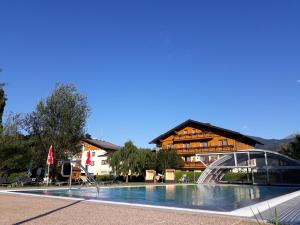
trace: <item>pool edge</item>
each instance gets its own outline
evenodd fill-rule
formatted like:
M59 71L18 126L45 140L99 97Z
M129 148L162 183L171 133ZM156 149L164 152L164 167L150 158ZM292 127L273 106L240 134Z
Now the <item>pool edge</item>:
M18 189L0 190L0 193L3 193L15 195L20 195L45 198L50 198L68 200L78 201L79 200L83 202L99 203L115 205L119 205L128 206L149 208L169 210L185 212L202 213L214 214L232 216L251 218L252 217L267 210L292 199L300 195L300 190L272 198L252 205L247 206L231 211L218 211L199 209L194 209L177 207L167 206L152 205L146 204L132 203L113 201L80 198L78 197L68 197L48 195L43 195L28 193L24 193L24 191L45 190L70 189L68 188L53 187L51 188L46 188L24 189ZM104 187L107 188L116 188L114 187ZM159 186L166 186L164 185L156 185ZM134 187L132 186L124 186L127 187ZM146 186L144 185L138 185L141 186ZM87 187L90 188L95 188L93 187ZM173 183L169 185L174 185Z

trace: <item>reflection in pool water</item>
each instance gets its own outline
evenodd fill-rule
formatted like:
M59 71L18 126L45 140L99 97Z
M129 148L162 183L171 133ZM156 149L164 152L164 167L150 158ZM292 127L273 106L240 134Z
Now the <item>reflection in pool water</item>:
M98 196L96 189L92 188L73 189L69 191L65 189L47 190L23 191L21 192L44 195L48 195L70 197L75 197L89 199L94 199L112 201L132 203L166 206L185 208L200 209L219 211L231 211L246 206L250 205L282 195L296 191L300 189L299 187L282 187L260 186L253 186L205 185L178 185L156 186L149 185L147 186L100 188L100 193Z

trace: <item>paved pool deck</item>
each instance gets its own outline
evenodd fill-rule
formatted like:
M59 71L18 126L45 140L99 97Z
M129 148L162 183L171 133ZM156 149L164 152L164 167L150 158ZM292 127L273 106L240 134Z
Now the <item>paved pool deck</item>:
M0 193L0 224L41 224L45 225L50 224L81 224L122 225L153 225L157 224L161 225L182 225L180 224L199 225L257 225L255 220L226 216L201 213L197 213L169 210L146 208L130 206L115 205L89 202L72 200L46 198L31 196L26 196L4 193Z

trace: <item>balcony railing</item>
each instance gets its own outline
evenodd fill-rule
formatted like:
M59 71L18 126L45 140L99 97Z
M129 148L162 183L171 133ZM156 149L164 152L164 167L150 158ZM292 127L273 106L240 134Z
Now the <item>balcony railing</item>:
M198 147L180 148L173 148L173 150L175 150L177 154L184 155L191 155L205 153L210 153L225 152L234 151L234 146L232 145L227 145L225 146L214 146L202 147Z
M205 165L203 163L199 162L185 162L183 166L184 169L204 169L205 167Z
M215 134L211 133L196 133L192 134L181 134L174 136L174 141L179 141L192 140L209 139L214 138L212 137L216 136Z

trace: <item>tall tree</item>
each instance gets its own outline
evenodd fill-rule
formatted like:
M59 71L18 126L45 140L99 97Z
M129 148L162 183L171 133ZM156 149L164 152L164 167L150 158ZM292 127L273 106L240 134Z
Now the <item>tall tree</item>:
M30 165L32 153L31 150L31 146L29 138L22 135L16 135L12 136L1 136L0 139L0 177L6 177L10 175L11 173L15 173L24 172L30 169Z
M279 152L288 156L295 159L300 161L300 135L297 135L295 141L292 142L288 144L287 145L282 147Z
M2 119L4 110L6 103L6 99L7 101L5 94L4 87L4 83L0 83L0 131L1 133L3 128ZM0 67L0 72L2 71Z
M133 174L141 174L147 166L149 161L149 156L147 151L143 149L139 149L134 145L132 141L127 141L121 149L108 157L108 161L113 171L114 172L118 175L122 175L126 178L126 182L128 182L129 176Z
M10 112L6 118L3 127L3 133L1 133L5 136L15 136L22 135L22 131L24 127L24 116L22 115L23 114Z
M157 170L164 174L165 170L168 169L179 169L183 164L184 163L180 156L173 150L161 150L157 152L157 158L156 162Z
M53 92L44 100L39 101L37 105L36 110L27 116L26 123L27 130L31 136L35 137L38 158L34 160L42 160L46 161L46 157L48 152L49 146L52 145L55 158L63 160L80 151L78 143L84 137L86 121L90 111L87 102L87 98L78 92L75 86L71 84L63 85L65 84L57 84Z
M176 152L172 150L164 151L164 150L157 152L152 152L148 149L139 149L130 141L125 143L124 147L120 150L114 153L108 157L108 162L112 169L117 175L121 175L125 177L128 183L129 174L140 174L144 173L146 169L155 169L160 172L164 173L166 169L172 168L173 169L178 169L183 165L183 161L180 156L176 154Z
M23 122L23 117L19 114L10 113L6 119L4 125L2 134L0 136L0 176L7 177L11 174L14 173L24 172L28 170L30 166L31 158L32 154L31 149L32 142L29 136L27 137L22 134Z

